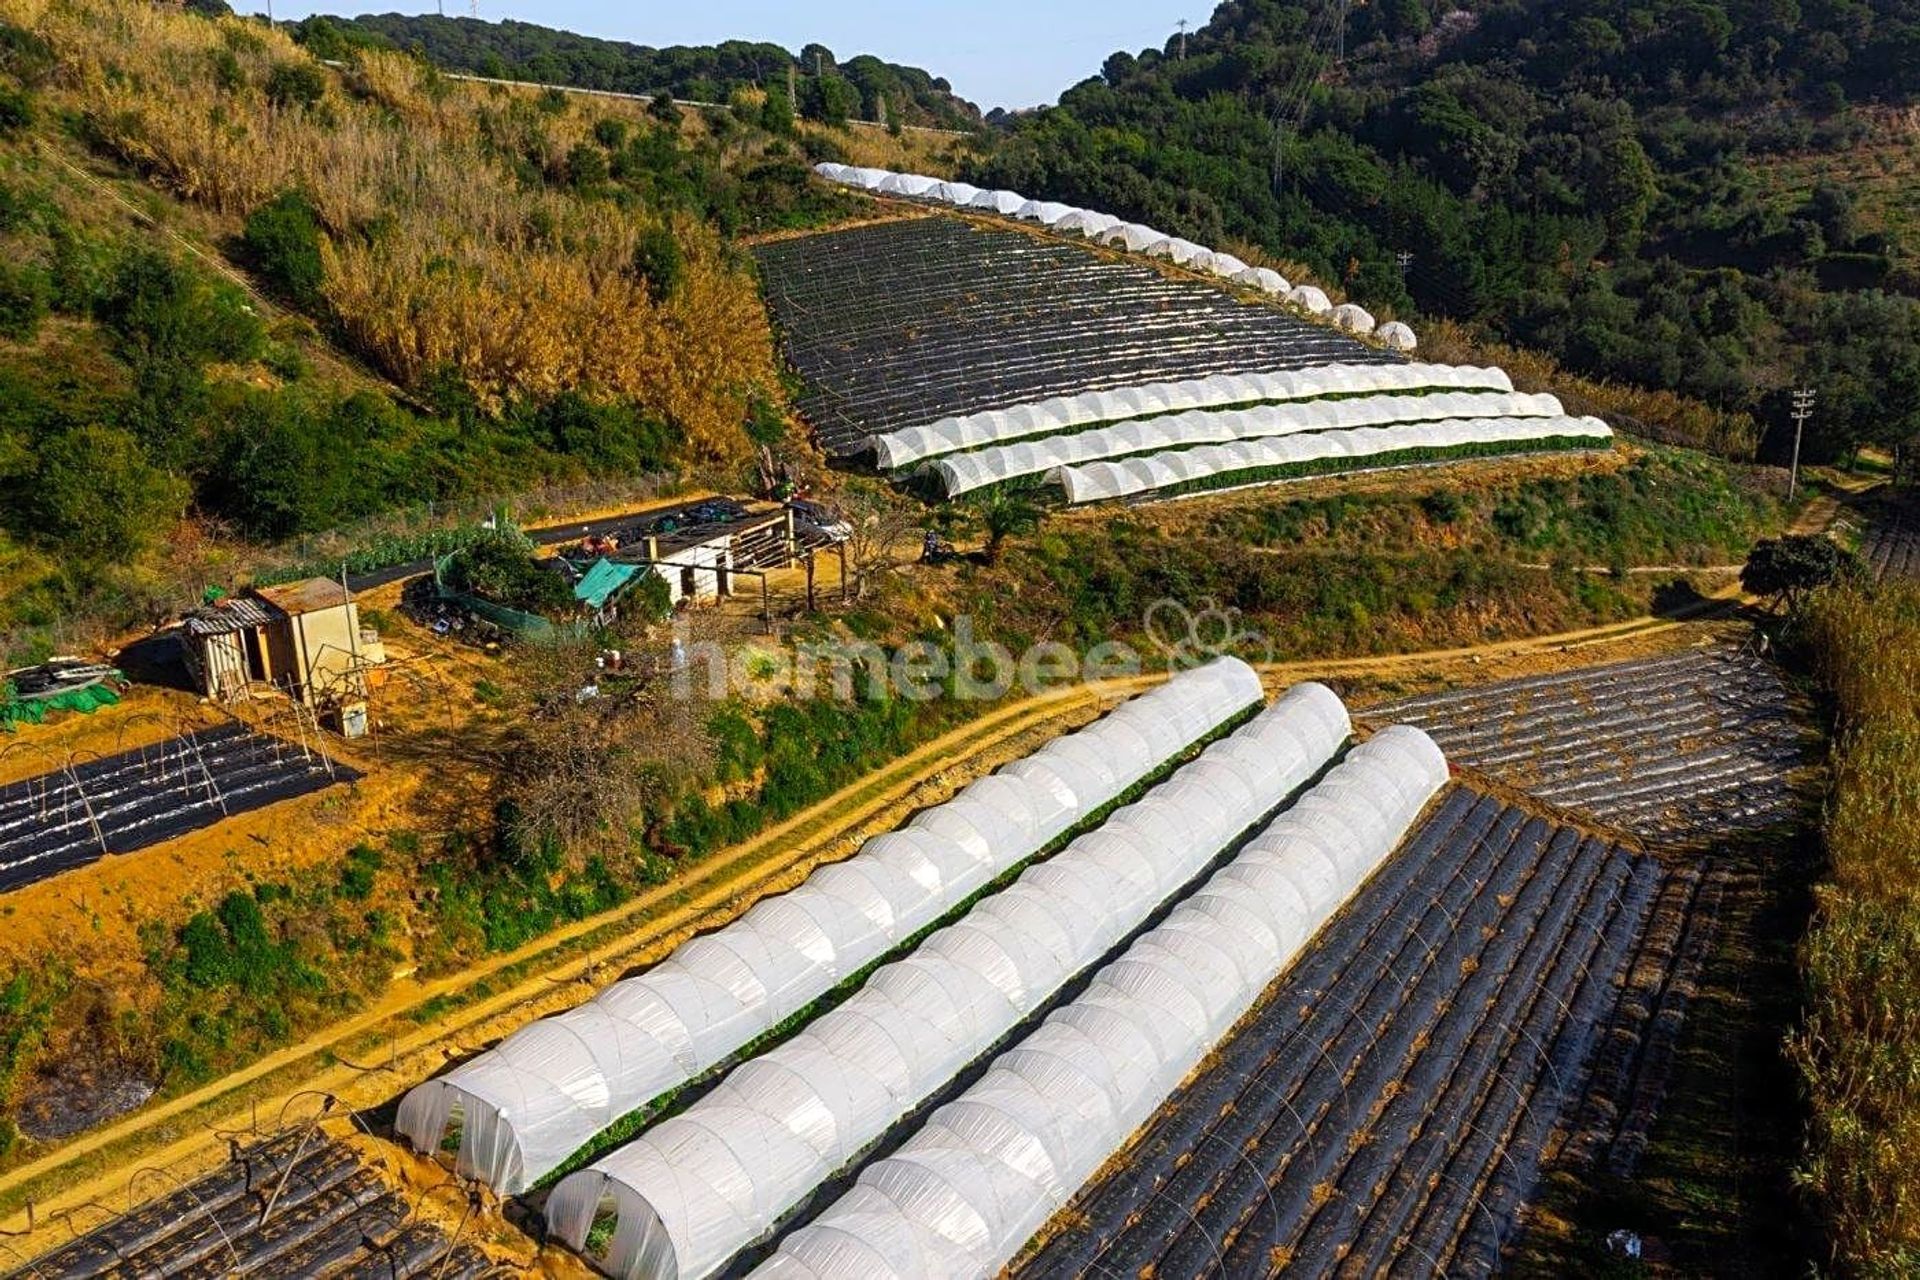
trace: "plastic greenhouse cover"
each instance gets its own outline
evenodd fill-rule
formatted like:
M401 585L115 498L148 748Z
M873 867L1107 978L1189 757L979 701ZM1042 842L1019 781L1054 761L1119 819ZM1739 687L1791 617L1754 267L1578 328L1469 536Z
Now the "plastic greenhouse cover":
M1613 431L1596 417L1473 418L1323 432L1232 442L1115 461L1063 467L1058 475L1069 503L1085 503L1156 490L1216 476L1334 458L1363 459L1404 450L1565 438L1612 439Z
M1269 268L1260 267L1247 269L1236 274L1233 278L1236 283L1257 288L1270 295L1285 296L1293 286L1277 272Z
M842 1197L793 1234L754 1275L762 1280L943 1280L994 1275L1154 1113L1333 915L1390 855L1449 776L1444 755L1421 731L1398 725L1364 743L1166 918L1099 973L1080 997L1057 1010L891 1155L868 1166Z
M1418 344L1417 336L1411 327L1400 321L1390 321L1380 326L1376 331L1376 336L1387 346L1394 351L1409 352L1415 350Z
M1029 200L1015 212L1015 217L1021 220L1037 222L1044 226L1052 227L1069 214L1077 211L1071 206L1057 202Z
M1027 203L1027 198L1015 192L1004 190L982 192L972 201L970 207L1010 216Z
M1233 843L1317 774L1349 736L1350 724L1339 698L1322 685L1302 685L1137 801L927 939L908 957L878 970L859 991L783 1044L739 1067L694 1106L556 1186L545 1208L550 1228L574 1249L582 1248L602 1201L611 1196L618 1218L602 1269L616 1277L667 1276L695 1280L715 1273L894 1124L1045 1004L1073 977L1095 964Z
M1169 239L1165 234L1145 225L1122 222L1098 237L1101 244L1121 247L1133 252L1140 252Z
M1345 331L1358 334L1367 334L1374 330L1376 323L1371 313L1356 304L1347 303L1333 309L1329 317L1333 323Z
M926 193L927 198L957 206L967 206L981 194L981 189L970 184L959 182L942 182L937 184Z
M1070 212L1053 225L1053 229L1062 233L1075 233L1091 238L1097 238L1121 224L1121 220L1111 215L1095 211L1081 209Z
M1435 420L1483 418L1563 417L1563 404L1553 395L1492 392L1436 392L1423 395L1387 395L1262 405L1232 410L1193 410L1027 441L999 445L945 457L927 464L947 498L1023 476L1048 474L1059 468L1136 454L1161 452L1237 440Z
M621 1117L716 1065L931 923L997 876L1016 866L1263 695L1258 677L1246 664L1230 657L1187 672L915 816L904 828L872 838L852 858L819 868L794 891L763 900L724 928L693 938L647 972L615 984L573 1010L528 1025L484 1053L411 1090L401 1102L395 1127L420 1150L437 1151L452 1119L460 1117L458 1171L509 1195L524 1190Z
M912 197L923 196L940 183L940 179L916 174L900 174L896 173L881 182L876 189L880 194L894 194Z
M1332 304L1325 292L1316 286L1302 285L1291 289L1286 295L1286 301L1315 315L1324 315L1332 310Z
M1297 370L1247 374L1228 374L1055 397L953 417L872 437L878 466L890 471L939 455L1020 438L1153 415L1224 406L1314 399L1327 396L1435 390L1513 390L1510 378L1501 369L1416 363L1318 365Z

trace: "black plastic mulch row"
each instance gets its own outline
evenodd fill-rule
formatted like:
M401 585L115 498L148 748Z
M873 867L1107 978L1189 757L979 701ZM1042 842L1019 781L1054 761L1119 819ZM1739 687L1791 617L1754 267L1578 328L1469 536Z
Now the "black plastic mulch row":
M279 739L252 733L235 722L0 788L0 893L100 859L105 852L130 853L220 822L225 818L359 778L359 772Z
M213 1280L225 1276L290 1277L341 1275L397 1280L428 1274L466 1280L492 1272L492 1261L471 1245L456 1245L439 1226L409 1222L409 1205L346 1147L306 1131L294 1131L240 1151L227 1164L183 1188L103 1226L19 1272L12 1280Z
M1798 802L1786 778L1806 761L1806 747L1795 700L1776 670L1728 648L1592 668L1389 702L1364 713L1368 718L1412 723L1426 729L1454 757L1555 804L1643 834L1688 841L1733 829L1754 830L1789 817Z
M1300 320L1270 306L1252 306L1203 281L1170 279L1147 265L1112 261L1073 243L1042 241L1021 232L981 228L958 219L933 216L775 242L755 250L787 357L809 386L801 406L831 452L852 453L869 434L1054 396L1168 380L1336 363L1380 363L1398 359L1325 327Z
M1083 1192L1066 1228L1019 1268L1022 1276L1264 1274L1284 1262L1301 1274L1329 1274L1361 1237L1420 1272L1415 1249L1476 1261L1497 1251L1521 1198L1534 1185L1540 1144L1576 1091L1595 1038L1611 1011L1615 982L1662 877L1657 864L1518 812L1463 788L1449 796L1401 853L1326 931L1261 1008L1157 1117L1120 1172ZM1379 1223L1372 1208L1409 1158L1427 1173L1419 1180L1406 1170Z
M1888 505L1874 515L1863 538L1862 553L1878 579L1901 578L1920 579L1920 505L1909 503L1904 505Z

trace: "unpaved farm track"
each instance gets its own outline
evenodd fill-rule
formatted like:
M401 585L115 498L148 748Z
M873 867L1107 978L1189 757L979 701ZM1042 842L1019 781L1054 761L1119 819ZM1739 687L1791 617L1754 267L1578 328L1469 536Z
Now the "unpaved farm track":
M128 1179L140 1168L162 1168L179 1177L203 1171L226 1155L225 1133L275 1125L328 1097L354 1109L373 1108L441 1069L450 1058L494 1041L532 1019L571 1005L625 969L659 959L688 935L732 918L763 896L790 888L821 862L852 853L865 836L895 826L911 809L937 801L970 777L1024 753L1031 738L1056 734L1165 679L1157 673L1056 691L996 708L690 873L688 878L469 969L428 982L398 981L376 1005L201 1089L169 1099L0 1175L0 1241L24 1260L56 1246L114 1210L134 1207ZM1679 639L1684 621L1643 618L1575 632L1407 655L1267 664L1260 671L1271 688L1306 679L1388 679L1417 677L1463 664L1497 664L1601 646ZM1702 613L1727 605L1732 592L1701 603ZM61 1216L84 1206L92 1215L69 1224Z

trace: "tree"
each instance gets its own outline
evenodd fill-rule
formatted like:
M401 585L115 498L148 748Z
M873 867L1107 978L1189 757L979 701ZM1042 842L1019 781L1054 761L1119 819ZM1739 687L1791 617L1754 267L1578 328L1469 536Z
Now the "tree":
M273 287L304 310L317 311L325 304L322 292L324 273L321 226L313 205L302 192L287 191L254 211L247 220L241 244L249 262Z
M676 293L685 275L686 267L685 253L669 228L656 226L642 233L635 246L631 268L634 277L645 283L649 297L657 304L666 301Z
M282 109L311 109L319 105L325 96L326 80L319 67L310 62L278 63L269 74L265 87L266 96L273 105Z
M999 564L1007 539L1031 534L1039 530L1046 512L1034 490L1026 488L1000 487L975 503L975 513L986 536L984 555L988 565Z
M152 467L138 440L126 431L104 426L86 426L43 440L30 503L36 522L36 532L51 545L94 564L131 559L159 540L186 507L186 484Z
M1749 592L1766 599L1775 612L1784 604L1789 614L1797 612L1806 595L1853 572L1859 566L1855 556L1824 536L1788 535L1781 538L1762 540L1755 545L1741 574L1741 585Z
M760 110L760 125L775 137L791 137L795 131L793 106L784 89L777 86L769 86Z

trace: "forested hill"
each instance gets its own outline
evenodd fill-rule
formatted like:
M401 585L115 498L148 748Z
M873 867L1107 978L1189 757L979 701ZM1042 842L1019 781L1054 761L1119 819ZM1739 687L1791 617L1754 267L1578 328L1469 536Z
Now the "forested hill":
M1864 443L1896 446L1920 435L1920 243L1902 242L1901 197L1843 175L1841 160L1880 148L1916 147L1905 108L1920 92L1920 0L1384 0L1348 9L1342 56L1341 0L1240 0L1220 6L1207 26L1158 50L1116 54L1053 108L1020 118L976 179L1141 218L1208 243L1241 239L1311 268L1375 307L1451 316L1554 355L1583 372L1700 396L1779 426L1794 385L1820 389L1809 448L1822 458Z
M492 77L647 95L665 91L680 99L724 103L741 87L788 89L790 74L802 109L815 116L849 116L864 120L965 130L981 126L978 108L954 95L948 82L920 69L896 65L865 54L840 62L823 46L810 44L796 54L769 42L728 41L716 46L657 48L596 38L522 22L385 14L346 19L314 18L300 25L300 37L311 49L334 33L347 40L370 40L403 50L416 50L444 69Z

